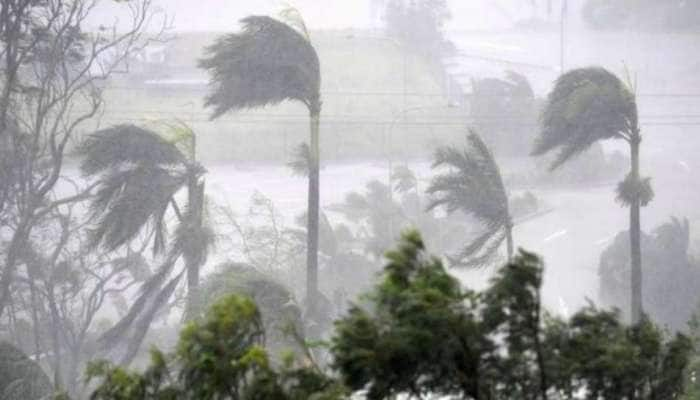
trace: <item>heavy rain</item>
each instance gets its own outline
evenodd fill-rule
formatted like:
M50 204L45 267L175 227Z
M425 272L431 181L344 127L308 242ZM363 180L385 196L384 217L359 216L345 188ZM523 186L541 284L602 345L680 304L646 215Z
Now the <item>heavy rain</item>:
M229 399L236 400L445 399L486 400L700 400L700 183L700 1L686 0L0 0L0 399Z

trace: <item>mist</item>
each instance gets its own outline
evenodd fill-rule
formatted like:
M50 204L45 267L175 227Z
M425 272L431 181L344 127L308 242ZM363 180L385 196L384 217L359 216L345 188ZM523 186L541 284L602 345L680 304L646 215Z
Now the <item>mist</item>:
M554 398L697 399L697 314L700 303L700 186L698 180L700 141L700 6L690 1L560 0L362 0L358 1L2 0L0 20L0 398L150 398L167 386L175 398L243 398L246 390L269 399L335 398ZM565 352L562 340L583 332L582 320L610 323L600 342L572 341L583 355L630 345L628 366L647 361L639 333L651 329L665 358L683 347L682 362L664 364L644 375L671 394L646 383L616 392L582 372L565 378L547 371L547 362L570 370L593 363ZM212 352L211 360L233 359L221 373L223 391L198 370L188 362ZM518 304L532 304L532 324L517 322ZM197 342L201 337L227 338L226 351ZM263 380L288 397L264 397ZM301 388L296 373L313 375L316 385ZM457 350L444 344L471 342L482 347ZM476 364L473 385L459 374ZM438 374L432 365L459 358ZM383 338L386 350L364 347ZM396 304L418 307L402 315ZM129 381L145 392L126 392ZM509 335L535 338L523 344ZM604 376L615 368L598 365Z

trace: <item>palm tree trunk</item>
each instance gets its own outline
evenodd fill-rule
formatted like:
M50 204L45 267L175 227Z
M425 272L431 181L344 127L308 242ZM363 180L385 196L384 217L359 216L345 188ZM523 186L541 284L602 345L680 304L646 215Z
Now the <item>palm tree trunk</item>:
M631 321L634 326L641 321L642 313L642 272L641 247L640 238L641 234L640 221L640 199L638 195L632 201L630 208L630 228L629 233L630 237L631 283ZM631 137L630 143L631 151L631 172L633 182L639 182L639 157L641 138L638 129Z
M306 284L307 304L312 315L316 312L318 284L318 262L319 218L319 187L320 183L319 170L319 136L320 114L320 106L318 111L311 111L310 132L310 158L308 192L307 243L307 280Z
M192 254L184 253L187 275L187 287L188 285L185 319L192 319L196 314L196 304L199 297L198 292L200 277L201 259ZM203 225L204 189L204 182L199 182L196 176L192 176L188 185L188 206L192 210L187 215L190 220L183 222L193 227L195 232L200 232ZM198 238L200 244L202 240Z

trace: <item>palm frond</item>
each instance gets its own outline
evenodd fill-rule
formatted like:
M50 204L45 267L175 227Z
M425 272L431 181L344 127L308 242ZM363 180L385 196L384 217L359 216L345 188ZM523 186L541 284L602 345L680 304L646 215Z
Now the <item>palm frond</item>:
M447 167L448 171L434 177L426 192L434 197L427 208L431 209L443 205L449 213L459 210L480 220L488 225L504 223L509 217L507 194L500 175L500 171L491 153L478 135L472 131L468 138L468 147L462 151L452 147L444 147L437 150L434 159L433 168Z
M666 249L679 249L682 254L686 254L690 243L690 228L688 219L684 217L682 221L673 215L670 220L654 229L653 234L659 244Z
M179 119L175 119L173 120L158 120L153 122L154 127L162 138L169 143L177 147L180 152L188 157L190 161L194 161L195 157L195 133L191 126Z
M448 259L450 266L455 267L480 268L492 264L498 257L498 250L502 245L506 238L506 234L504 230L490 230L477 237L458 254L453 256L449 256Z
M141 285L140 291L139 295L129 309L126 315L119 320L115 325L105 332L98 338L97 342L103 350L108 350L117 346L119 342L125 339L128 331L146 307L149 302L162 290L164 283L172 270L175 263L173 258L168 258L161 266L156 273Z
M78 151L83 158L80 167L82 173L87 176L92 176L124 163L156 165L173 165L180 164L185 162L184 156L175 146L151 131L133 125L123 124L98 131L92 134L79 146Z
M560 150L549 168L555 169L574 156L586 150L598 140L622 137L621 134L629 133L629 128L636 125L637 117L636 101L633 95L617 76L602 68L596 67L589 67L569 71L558 78L552 91L548 96L547 103L541 117L541 131L531 155L539 156L556 149Z
M293 158L287 165L292 171L296 175L305 177L310 175L309 174L311 162L311 154L310 149L308 144L304 142L297 147L294 152Z
M128 365L136 356L146 334L151 325L155 315L167 302L172 295L185 272L182 271L172 279L160 290L144 312L134 325L132 334L129 338L126 349L120 361L120 365Z
M483 225L484 231L466 246L458 255L449 258L452 264L464 266L483 266L490 262L506 237L506 230L512 223L506 190L497 164L491 152L477 133L470 130L465 150L461 150L451 147L444 147L437 150L432 168L448 167L447 171L435 176L426 191L433 197L427 209L444 206L449 214L458 211L475 217Z
M653 200L654 192L651 183L651 177L636 179L629 173L624 180L618 184L616 191L616 199L622 206L630 206L638 198L641 206L646 206Z
M91 233L92 245L101 245L110 250L114 250L136 237L149 221L157 225L162 219L171 199L182 188L186 181L184 174L175 174L163 168L156 167L137 166L126 171L120 171L106 176L100 183L92 209L95 214L100 216L96 227Z
M406 165L401 165L394 168L391 178L395 183L394 190L400 193L404 193L415 188L417 183L417 179L414 173Z
M525 76L514 71L508 70L510 71L506 71L506 77L510 85L510 90L512 94L521 97L534 98L535 96L534 91L529 81Z
M205 98L205 104L213 108L212 120L229 111L276 104L286 100L293 100L302 102L314 112L320 107L320 65L315 49L303 35L287 24L266 16L251 16L242 20L243 28L240 33L229 34L220 38L206 50L205 58L200 60L199 66L209 72L211 93Z
M163 219L173 197L185 184L189 175L202 175L205 171L200 165L187 160L174 143L165 139L153 131L130 125L120 125L99 131L90 136L81 146L81 152L84 157L81 167L84 174L100 177L97 192L91 204L91 212L99 218L96 227L91 230L92 245L101 245L112 251L133 239L150 223L154 233L154 253L158 253L164 249L166 231Z
M308 40L310 41L310 36L307 28L303 18L301 14L298 9L294 7L289 4L285 4L283 9L281 10L279 14L283 22L297 30L301 34Z

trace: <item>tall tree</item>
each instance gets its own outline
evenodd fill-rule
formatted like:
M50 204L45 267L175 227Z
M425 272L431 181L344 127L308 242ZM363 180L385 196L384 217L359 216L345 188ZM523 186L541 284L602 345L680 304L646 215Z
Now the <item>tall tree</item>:
M153 316L169 297L183 275L188 276L188 301L186 313L193 308L198 284L199 270L206 260L208 251L214 235L205 223L203 167L180 151L175 144L161 137L155 132L131 125L119 125L93 133L80 148L84 158L80 168L86 176L97 177L98 187L96 196L92 202L92 211L98 220L92 234L93 245L102 245L108 250L115 250L137 238L143 238L152 244L154 255L168 250L164 262L159 271L143 285L141 296L135 301L128 313L119 323L104 335L104 343L113 343L115 339L123 339L124 332L135 327L122 362L127 364L135 354ZM168 210L172 210L178 221L170 246L166 244ZM188 203L184 209L176 202L176 194L184 188L187 192ZM175 278L168 280L179 256L184 259L184 270L175 274Z
M549 95L542 117L542 128L532 154L536 156L542 155L556 149L560 149L550 168L556 169L574 156L583 152L597 141L607 139L622 139L630 145L631 161L630 173L617 187L617 199L624 206L630 206L630 217L631 303L631 317L633 324L640 323L642 314L642 266L640 236L640 207L648 204L654 197L649 178L641 178L639 169L641 136L635 95L633 89L624 84L617 76L600 67L589 67L569 71L558 78L552 91Z
M468 147L462 150L451 147L442 147L436 151L432 168L448 167L449 171L434 177L427 191L435 197L429 206L429 210L439 206L445 206L448 213L459 211L474 217L483 224L484 231L472 241L455 257L451 260L453 264L471 266L481 266L491 261L501 244L506 241L508 258L512 259L514 248L512 233L513 221L510 213L507 192L502 180L500 170L491 152L476 132L472 130L467 138Z
M212 92L206 97L206 105L214 108L212 120L230 111L274 105L286 100L299 101L307 107L310 115L310 129L307 240L307 303L313 310L318 289L319 193L319 129L321 106L320 85L321 81L319 60L302 20L294 10L287 10L284 14L289 23L285 23L267 16L251 16L242 20L243 28L242 32L223 36L207 49L205 58L200 61L200 66L210 73Z
M690 225L688 219L671 218L648 233L641 231L641 249L644 262L642 266L644 294L643 303L645 314L654 322L672 331L685 331L688 327L688 322L697 310L700 294L697 290L700 285L700 266L690 253ZM626 230L619 233L606 249L601 253L598 274L600 278L599 295L600 301L607 307L615 307L627 310L630 297L630 268L629 234Z
M103 105L104 82L116 71L123 68L124 62L151 42L162 38L162 32L145 36L144 31L150 22L157 21L151 8L152 0L139 0L124 2L117 7L128 8L130 19L113 26L105 26L91 33L84 30L99 1L89 0L9 0L0 2L0 51L2 62L0 105L0 220L10 233L10 243L2 254L3 262L0 284L0 317L12 302L13 285L24 262L25 250L35 227L58 207L85 197L87 191L61 198L56 186L66 180L63 173L64 156L71 139L96 115Z
M525 76L512 71L506 71L504 79L494 78L472 79L471 84L473 94L470 98L470 116L474 121L474 127L481 132L489 132L484 138L495 154L507 156L508 155L525 156L529 145L535 134L535 125L537 121L537 101L529 81Z
M454 47L445 37L444 30L445 24L450 20L451 16L448 5L446 0L414 0L410 1L400 0L387 0L384 16L387 34L401 41L406 47L428 58L437 61Z

